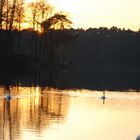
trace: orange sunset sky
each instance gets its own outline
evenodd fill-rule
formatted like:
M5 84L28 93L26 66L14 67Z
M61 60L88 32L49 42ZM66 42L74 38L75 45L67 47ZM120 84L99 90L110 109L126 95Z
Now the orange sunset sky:
M62 10L67 12L70 13L73 23L73 27L76 28L81 28L81 27L86 29L90 27L107 27L109 28L113 26L118 26L116 27L130 29L136 31L140 28L140 0L48 0L48 2L54 6L56 10L62 11ZM26 2L30 2L34 0L26 0Z

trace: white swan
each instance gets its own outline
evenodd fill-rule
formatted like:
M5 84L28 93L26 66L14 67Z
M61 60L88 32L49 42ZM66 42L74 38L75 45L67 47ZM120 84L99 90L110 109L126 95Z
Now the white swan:
M12 98L12 96L10 94L6 96L7 101L8 100L11 100Z
M106 99L105 92L104 90L103 93L103 94L100 98L104 100Z

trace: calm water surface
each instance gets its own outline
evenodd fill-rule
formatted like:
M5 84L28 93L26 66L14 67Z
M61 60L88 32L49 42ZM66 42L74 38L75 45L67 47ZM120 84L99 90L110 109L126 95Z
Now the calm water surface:
M73 90L66 91L48 90L47 88L33 87L28 88L18 87L11 87L10 90L12 94L13 98L9 101L5 98L6 94L4 94L6 91L4 87L0 87L0 140L64 140L135 140L140 133L140 93L136 92L106 92L107 99L104 101L99 98L103 93L98 91L79 90L71 91Z

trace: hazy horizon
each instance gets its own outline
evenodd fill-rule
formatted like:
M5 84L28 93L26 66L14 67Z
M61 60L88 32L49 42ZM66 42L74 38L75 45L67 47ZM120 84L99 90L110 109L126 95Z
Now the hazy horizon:
M134 31L138 31L140 28L140 7L139 9L140 1L138 0L117 0L119 1L111 0L75 0L77 1L73 0L46 0L52 5L53 5L57 12L58 11L63 11L69 14L73 22L73 28L81 28L85 29L92 28L105 27L110 28L113 26L117 27L123 29L121 28L129 29ZM33 0L25 0L25 2L33 2Z
M140 1L138 0L117 0L119 1L111 0L76 0L78 1L72 0L66 0L68 1L62 0L49 0L47 1L51 3L49 4L53 4L57 10L62 10L68 12L71 16L73 23L73 27L76 28L82 28L87 29L91 27L92 28L105 27L109 28L113 26L120 28L130 29L134 31L138 31L140 27L140 7L139 9Z

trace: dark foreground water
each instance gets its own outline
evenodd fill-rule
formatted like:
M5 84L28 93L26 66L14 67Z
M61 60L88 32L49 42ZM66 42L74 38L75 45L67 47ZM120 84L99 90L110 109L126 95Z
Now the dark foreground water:
M45 87L51 87L59 89L80 89L101 90L122 91L130 90L131 89L139 91L140 89L140 71L136 70L124 70L120 71L116 70L106 70L98 69L98 70L92 67L88 67L83 67L71 68L67 70L60 70L42 69L39 71L28 71L24 72L10 71L0 72L0 85L7 85L7 86L11 85L16 86L18 85L26 87L31 87L32 85L36 86Z
M102 95L102 91L80 90L48 90L48 88L34 87L22 87L18 86L16 87L9 87L12 97L10 101L6 99L7 94L7 90L4 86L0 88L0 140L135 140L140 133L140 92L112 92L106 91L106 95L107 99L103 100L99 97Z

